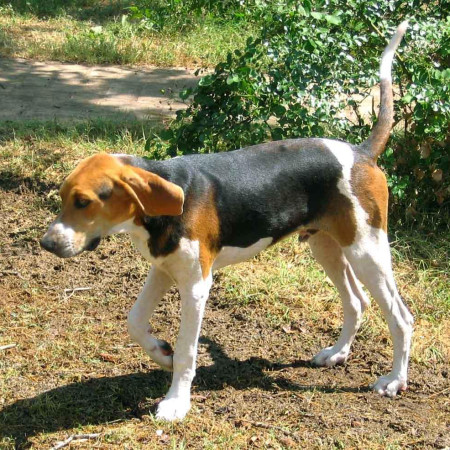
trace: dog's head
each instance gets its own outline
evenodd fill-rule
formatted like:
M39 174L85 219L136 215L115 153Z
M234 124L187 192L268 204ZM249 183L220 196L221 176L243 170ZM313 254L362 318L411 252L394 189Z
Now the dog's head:
M182 188L153 173L123 163L120 158L102 153L83 160L65 180L60 190L62 205L61 211L41 240L41 247L61 257L72 257L86 250L95 250L103 237L120 230L122 224L135 220L144 216L179 215L183 213L184 194Z

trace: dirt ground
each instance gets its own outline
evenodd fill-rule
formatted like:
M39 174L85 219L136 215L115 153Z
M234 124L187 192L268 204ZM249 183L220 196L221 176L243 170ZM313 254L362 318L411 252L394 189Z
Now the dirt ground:
M74 441L73 448L291 448L444 448L450 444L448 431L450 412L448 365L437 363L412 364L409 391L393 399L382 398L370 391L367 386L390 367L391 345L385 336L372 336L366 332L356 341L352 356L345 366L334 368L312 368L308 359L322 347L333 342L340 327L329 327L327 307L315 321L297 302L287 298L283 300L291 312L289 323L275 321L262 304L238 304L229 301L226 274L218 273L203 324L197 375L193 391L193 407L185 423L172 425L156 423L151 413L168 388L170 376L154 365L140 349L131 343L126 331L127 312L143 284L148 266L139 258L126 238L109 238L97 251L69 260L61 260L39 249L38 240L57 209L49 193L57 186L52 180L18 178L1 172L0 181L0 343L18 345L0 352L0 448L49 448L73 433L101 433L94 441ZM173 289L166 297L152 322L159 336L174 344L179 318L179 295ZM317 295L317 302L324 301L321 290Z
M176 110L185 107L178 97L178 92L185 88L194 86L198 79L191 70L183 68L158 68L134 69L115 66L91 66L53 62L42 62L19 59L0 58L0 120L50 120L57 119L84 120L97 117L122 119L131 118L146 119L174 115Z

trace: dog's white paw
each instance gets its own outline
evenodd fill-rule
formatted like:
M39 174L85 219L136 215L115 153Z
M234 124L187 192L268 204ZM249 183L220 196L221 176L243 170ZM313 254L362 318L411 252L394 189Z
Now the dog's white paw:
M165 370L169 371L173 371L173 351L170 345L165 341L157 339L152 338L150 344L146 345L144 348L149 356L160 366Z
M349 352L344 350L337 350L333 347L328 347L323 349L313 357L311 363L316 366L321 366L331 367L340 364L344 364L348 357Z
M180 420L184 418L188 412L190 408L190 401L189 397L187 398L173 397L175 398L167 398L160 402L157 409L156 417L157 419L169 421Z
M372 389L379 394L384 396L393 397L400 391L406 390L407 386L406 380L397 375L391 373L387 375L381 377L372 385Z

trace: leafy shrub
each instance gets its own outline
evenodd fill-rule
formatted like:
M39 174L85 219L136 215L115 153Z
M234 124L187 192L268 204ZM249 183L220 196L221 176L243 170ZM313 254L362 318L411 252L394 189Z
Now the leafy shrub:
M412 24L405 39L408 49L396 63L394 82L399 88L400 98L395 105L398 126L380 163L387 169L393 197L392 203L395 220L403 222L433 217L434 226L448 225L450 196L448 151L450 107L449 102L449 5L438 1L426 5L417 0L409 0L400 2L351 0L305 0L279 2L256 2L242 7L243 14L256 14L262 26L258 36L248 39L245 50L232 53L210 73L203 77L195 89L182 91L181 98L193 100L187 110L177 112L177 118L157 139L157 145L165 147L170 155L191 153L224 151L264 141L309 136L331 136L359 144L368 135L372 121L364 120L360 101L355 100L354 94L368 95L370 88L378 83L378 69L381 52L395 26L410 15ZM355 119L349 119L348 106L353 109Z
M404 121L401 125L402 131L394 134L389 149L382 155L380 163L387 169L392 195L393 209L398 219L400 210L411 221L426 219L426 223L421 223L429 229L440 225L449 226L450 186L450 70L449 66L450 46L450 17L445 21L431 18L413 27L414 38L410 41L408 52L405 58L401 73L404 84L402 97L398 103L399 112L398 119Z

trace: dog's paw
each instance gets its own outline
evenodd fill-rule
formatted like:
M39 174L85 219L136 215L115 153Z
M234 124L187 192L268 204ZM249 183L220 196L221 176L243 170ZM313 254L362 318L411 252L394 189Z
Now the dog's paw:
M163 369L167 371L172 372L173 370L173 357L172 355L152 354L151 356L154 361L155 362Z
M407 384L406 380L394 374L387 374L389 375L382 376L372 385L372 389L379 394L383 396L393 397L396 396L399 391L403 391L407 389Z
M320 366L331 367L340 364L344 364L348 357L349 352L342 350L338 351L332 347L327 347L322 350L314 356L311 362L313 366Z
M155 362L165 370L169 371L173 371L173 352L172 348L168 342L158 339L154 339L154 341L150 347L146 349L148 354L153 360Z
M184 418L188 412L190 408L190 402L189 398L183 398L176 397L172 398L168 398L161 401L158 406L156 415L156 419L169 421L180 420Z

